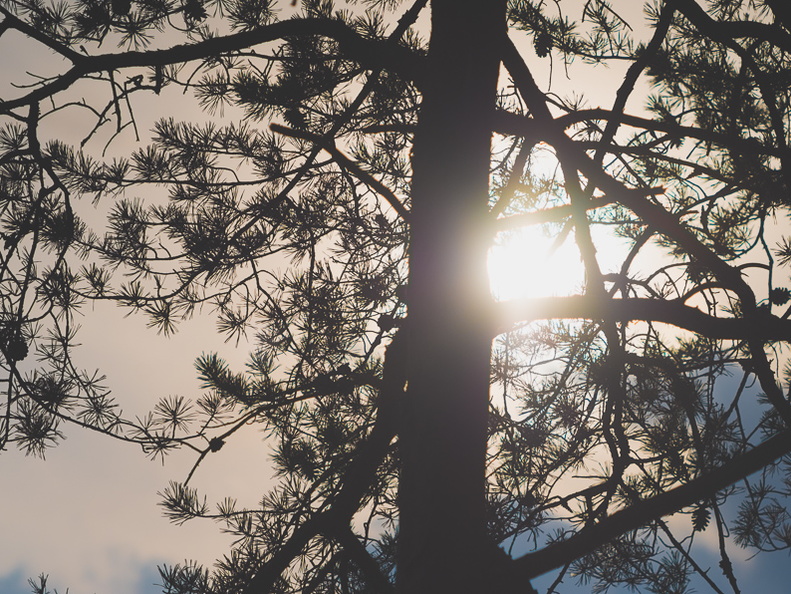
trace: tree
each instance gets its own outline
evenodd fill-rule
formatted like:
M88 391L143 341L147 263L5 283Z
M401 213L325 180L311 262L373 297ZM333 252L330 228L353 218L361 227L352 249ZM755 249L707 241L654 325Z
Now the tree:
M620 583L649 591L685 592L694 574L714 592L740 589L725 546L729 540L760 551L791 548L791 519L788 514L791 405L783 386L791 383L785 352L791 336L788 279L791 245L781 222L788 214L791 18L780 0L661 0L646 5L642 21L629 2L472 1L371 1L338 9L329 2L305 0L300 8L258 0L82 0L70 3L4 0L0 37L19 32L66 64L60 75L40 77L1 101L2 355L6 398L0 440L41 455L65 421L139 444L154 457L179 446L196 449L197 462L184 481L170 485L163 502L171 519L214 518L239 537L237 547L211 571L191 564L161 569L167 592L529 592L532 577L558 570L555 587L570 574L601 591ZM215 313L221 333L251 343L250 364L240 373L212 354L196 362L207 392L195 402L167 398L145 419L126 420L100 381L71 362L75 314L90 300L109 300L143 314L163 333L200 310ZM543 226L562 242L571 233L585 268L585 285L573 296L495 299L487 286L489 246L529 226ZM237 509L231 498L211 509L188 483L195 469L247 423L259 423L269 434L281 479L256 510ZM577 73L611 67L608 107L590 107L537 81L535 71L549 67L581 94ZM192 122L164 116L130 155L109 156L139 131L137 115L146 101L166 113L176 90L194 98L207 115ZM692 544L708 529L718 536L722 577L697 562ZM66 112L92 116L78 147L48 131ZM628 245L614 269L606 269L598 252L602 228ZM542 174L534 164L548 151L555 170ZM96 225L93 207L108 211Z

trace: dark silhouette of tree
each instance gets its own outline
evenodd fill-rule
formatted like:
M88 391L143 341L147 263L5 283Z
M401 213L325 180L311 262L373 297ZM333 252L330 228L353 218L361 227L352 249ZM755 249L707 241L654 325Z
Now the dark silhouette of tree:
M60 70L3 93L0 138L0 346L4 396L0 441L42 456L68 422L139 444L153 457L183 446L196 451L196 465L162 494L166 514L176 522L211 517L238 538L236 547L211 570L190 563L160 569L166 592L531 592L530 579L555 570L555 587L573 575L597 592L621 584L652 592L686 592L693 576L713 592L740 591L727 549L735 543L762 551L791 549L788 366L791 241L783 229L790 204L791 15L783 0L655 0L637 14L636 2L512 0L374 0L344 4L307 0L296 6L264 0L86 0L59 2L3 0L0 39L49 50ZM166 334L197 311L216 314L219 332L251 344L249 368L237 372L215 355L202 355L196 365L207 392L194 402L170 397L144 418L126 419L99 376L73 363L77 314L92 300L109 300L147 316L151 326ZM495 300L488 287L487 254L494 242L529 226L543 226L561 240L572 233L586 274L578 295ZM231 498L211 507L188 483L195 469L246 424L257 424L268 434L279 479L257 509L239 509ZM708 530L719 543L721 576L699 564L693 545ZM597 235L602 228L628 244L615 268L603 265ZM148 108L163 114L149 135L124 155L125 143L145 133L138 116ZM87 125L72 142L56 136L65 117ZM605 93L609 104L589 108L582 98L588 88ZM547 152L556 167L547 173L534 165Z

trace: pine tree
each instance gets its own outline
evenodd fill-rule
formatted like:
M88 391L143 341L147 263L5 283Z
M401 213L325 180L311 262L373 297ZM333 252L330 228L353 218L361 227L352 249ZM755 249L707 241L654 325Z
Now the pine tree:
M600 592L618 584L650 592L686 592L702 585L714 592L740 589L728 551L734 544L765 552L791 548L788 508L791 442L789 281L791 243L783 224L789 213L791 18L780 0L655 0L638 15L633 2L546 3L541 0L369 0L361 2L238 0L2 0L0 40L47 50L61 69L4 92L0 104L0 362L5 399L0 420L0 444L42 456L68 422L140 445L153 457L183 446L196 450L196 465L163 493L163 505L173 521L212 518L238 538L236 547L212 569L189 563L160 569L169 593L360 592L530 592L532 578L555 571L555 585L573 578ZM220 333L250 345L249 366L237 371L216 355L201 355L196 364L206 392L197 399L165 398L143 419L126 419L100 376L74 364L77 318L96 299L146 315L152 328L168 334L193 314L215 314ZM498 298L488 289L487 260L491 246L536 226L550 233L558 246L571 236L585 271L584 286L569 296ZM212 508L188 482L205 458L216 454L247 423L266 430L279 478L257 509L239 509L231 496ZM693 544L708 530L720 541L720 576L698 563ZM616 265L602 263L602 231L627 245ZM58 137L67 116L87 123L76 140ZM609 103L588 108L587 89ZM151 110L161 115L151 130L142 125ZM553 168L537 166L547 154Z

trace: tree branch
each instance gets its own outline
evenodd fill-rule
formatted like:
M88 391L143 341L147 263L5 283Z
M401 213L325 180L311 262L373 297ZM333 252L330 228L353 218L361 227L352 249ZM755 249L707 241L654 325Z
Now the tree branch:
M385 199L404 221L409 221L409 212L394 193L385 185L369 173L365 171L336 147L334 140L305 131L297 130L273 123L269 128L274 132L290 137L309 141L327 151L340 166L346 169L361 181L375 190Z
M0 13L4 18L2 23L5 29L15 29L21 33L42 44L74 63L85 57L73 50L69 47L54 40L44 34L39 30L18 18L0 5Z
M319 35L331 38L338 42L344 54L367 67L388 69L417 84L421 81L424 61L421 56L406 47L381 40L364 38L342 21L331 19L307 18L281 21L257 29L204 40L197 43L177 45L167 49L104 54L93 56L70 55L73 67L50 82L39 87L22 97L0 103L0 112L6 112L51 96L70 87L75 82L87 74L134 67L151 67L182 63L218 56L225 53L289 37Z
M566 540L513 560L512 569L514 579L526 581L563 566L572 561L590 553L603 544L628 532L639 528L664 516L670 515L703 499L712 497L715 493L750 475L791 452L791 431L787 430L772 437L745 453L736 456L731 461L717 469L702 475L681 486L630 506L575 534Z
M494 224L496 231L506 231L526 226L554 222L560 222L572 216L572 205L561 205L542 210L497 218ZM606 196L591 198L586 206L586 210L593 210L605 207L616 202L617 199ZM643 196L660 194L664 193L664 188L652 188L628 190Z
M714 339L734 340L791 341L791 321L763 312L753 319L737 318L720 318L709 315L696 308L686 305L682 301L641 298L599 300L589 296L571 296L567 297L529 298L495 303L496 334L506 332L518 323L549 319L605 319L623 323L637 321L666 323Z
M714 273L722 283L736 292L746 311L755 307L755 296L737 269L721 259L679 222L676 216L660 206L649 201L643 196L637 195L620 181L610 176L567 136L553 118L546 104L544 95L538 87L530 71L512 41L505 35L503 47L503 62L533 114L536 125L540 127L543 137L568 159L574 161L570 164L588 179L590 183L631 210L638 216L656 228Z
M791 34L780 27L758 22L745 20L731 21L719 21L712 19L710 15L693 0L680 0L677 7L691 23L714 39L721 40L727 38L734 40L745 38L750 38L771 43L786 52L791 54ZM767 2L777 17L786 25L785 19L790 15L788 9L778 10L780 2Z
M344 476L343 485L333 498L327 509L314 515L297 528L292 535L259 570L244 590L244 594L266 594L271 592L279 577L312 539L321 533L333 539L347 529L352 517L357 510L381 461L387 453L390 443L396 433L398 410L405 380L403 339L396 335L388 347L384 366L382 387L378 403L379 408L374 426L368 438L359 445ZM342 547L345 541L341 538Z
M339 530L335 537L338 542L348 554L351 561L362 571L373 591L383 594L391 593L395 591L393 584L389 581L373 557L349 526L345 526L344 528Z

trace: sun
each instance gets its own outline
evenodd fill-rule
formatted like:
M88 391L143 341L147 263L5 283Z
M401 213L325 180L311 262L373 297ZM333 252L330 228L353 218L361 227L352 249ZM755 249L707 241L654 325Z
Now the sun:
M488 269L490 289L493 297L499 301L527 298L559 297L584 294L585 285L585 270L576 241L574 228L569 218L557 222L528 225L501 231L496 235L488 253ZM528 159L524 179L524 203L508 204L512 211L505 217L529 213L538 214L540 210L569 205L569 198L566 194L562 168L553 148L540 142L533 149ZM591 238L595 246L597 262L603 274L620 272L629 251L628 242L614 232L612 226L595 222L596 216L588 219Z
M572 228L556 224L527 226L498 234L488 253L488 270L491 294L498 301L507 301L515 299L579 295L584 294L585 280L585 271ZM590 228L599 267L604 274L619 272L629 251L629 243L623 238L617 237L608 227L599 225Z
M488 256L489 281L493 296L500 302L520 298L534 298L580 294L584 288L585 273L574 238L573 230L562 230L555 226L530 226L498 234Z

